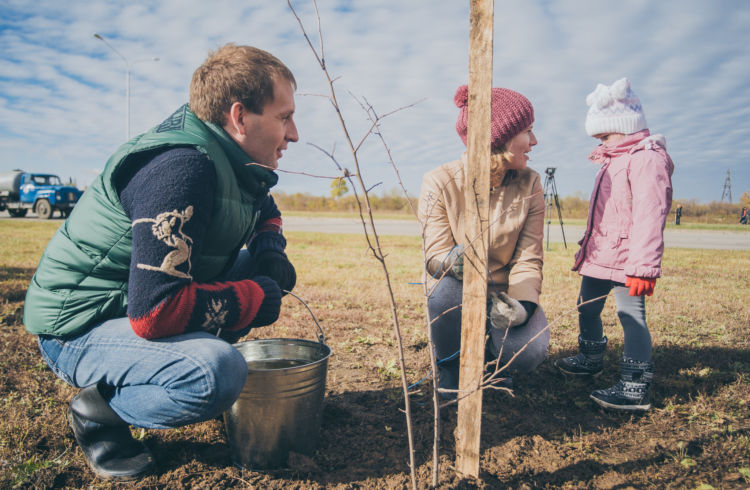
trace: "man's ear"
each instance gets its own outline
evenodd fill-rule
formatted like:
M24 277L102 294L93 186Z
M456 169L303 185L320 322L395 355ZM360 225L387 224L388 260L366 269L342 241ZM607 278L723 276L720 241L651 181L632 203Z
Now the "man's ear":
M238 136L245 136L244 118L247 112L247 111L243 104L239 102L235 102L231 105L227 115L224 127L228 134Z

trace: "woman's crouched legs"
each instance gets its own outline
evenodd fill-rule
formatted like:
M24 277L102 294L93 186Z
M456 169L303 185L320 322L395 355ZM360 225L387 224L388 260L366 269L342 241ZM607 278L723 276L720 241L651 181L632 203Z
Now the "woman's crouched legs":
M445 276L433 289L428 299L428 308L432 338L438 363L439 388L458 389L458 379L459 353L461 338L461 321L462 283L453 277ZM516 356L508 370L512 372L526 372L534 370L547 357L550 335L546 317L541 307L537 307L536 311L526 324L509 329L506 337L505 330L492 329L488 320L486 327L490 329L491 340L488 345L489 352L496 357L500 353L502 366Z
M532 316L525 324L507 329L490 328L490 343L488 347L493 357L501 356L498 365L501 367L510 362L507 369L511 372L523 373L533 371L546 359L549 347L550 333L546 316L542 308L538 306Z

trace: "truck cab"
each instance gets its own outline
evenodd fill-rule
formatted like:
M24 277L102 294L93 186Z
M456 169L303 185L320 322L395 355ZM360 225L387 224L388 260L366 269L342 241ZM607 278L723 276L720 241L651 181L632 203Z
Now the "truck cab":
M65 185L58 176L53 174L31 173L17 170L12 172L0 175L0 211L7 209L11 217L24 217L30 209L41 219L50 219L57 209L63 218L68 216L83 192L72 185Z

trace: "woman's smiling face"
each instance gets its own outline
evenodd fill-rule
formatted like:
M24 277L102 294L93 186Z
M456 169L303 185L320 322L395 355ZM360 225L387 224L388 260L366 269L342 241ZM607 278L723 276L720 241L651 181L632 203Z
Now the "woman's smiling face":
M516 135L506 144L507 151L511 153L510 161L506 168L510 169L521 170L525 168L529 159L528 154L537 143L537 140L533 132L533 124L532 124Z

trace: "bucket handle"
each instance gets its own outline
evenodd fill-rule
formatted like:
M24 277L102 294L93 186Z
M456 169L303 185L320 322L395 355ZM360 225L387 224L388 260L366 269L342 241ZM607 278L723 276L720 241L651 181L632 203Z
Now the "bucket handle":
M310 314L320 333L318 336L318 341L323 344L325 343L325 335L323 330L314 314L310 308L304 300L295 294L290 291L282 290L283 293L286 293L294 297L298 300L303 304Z
M325 335L323 330L314 314L305 301L301 298L295 294L290 291L282 290L283 293L287 293L294 297L302 303L306 308L310 314L320 333L318 336L318 340L321 344L325 344ZM216 336L219 337L221 333L222 329L220 327L217 331Z

